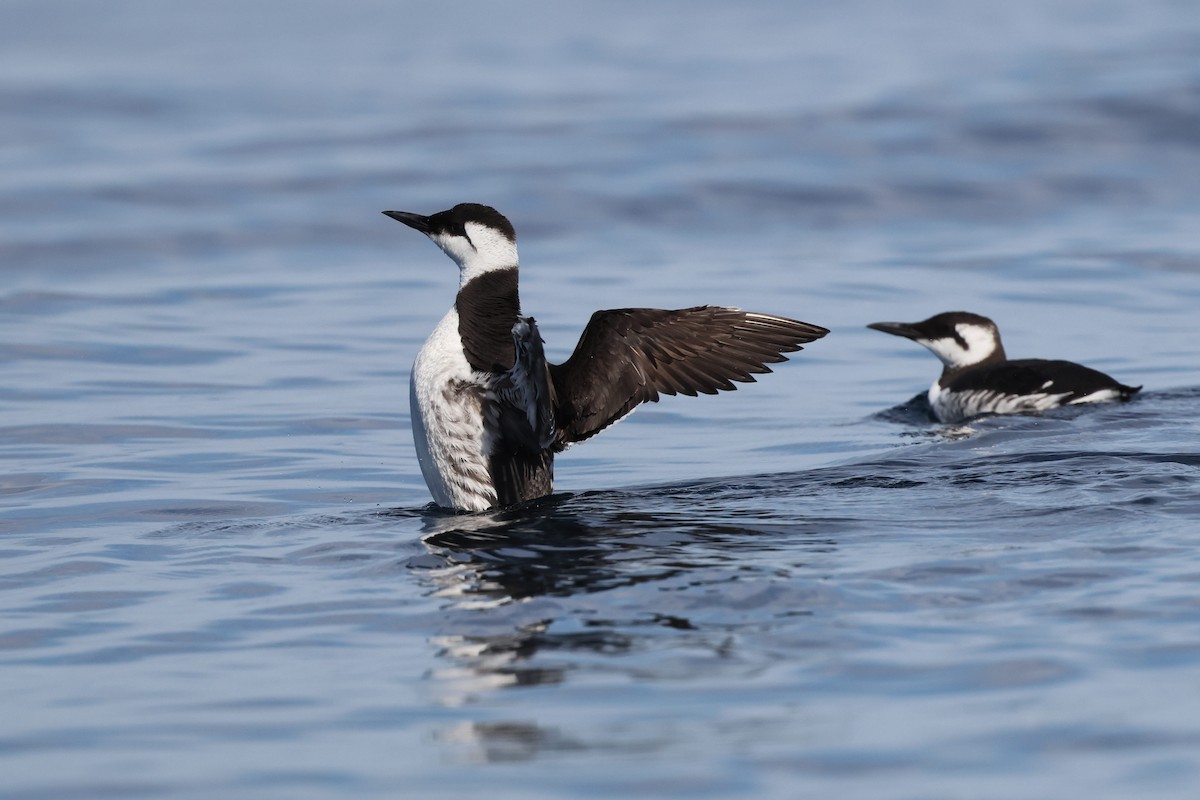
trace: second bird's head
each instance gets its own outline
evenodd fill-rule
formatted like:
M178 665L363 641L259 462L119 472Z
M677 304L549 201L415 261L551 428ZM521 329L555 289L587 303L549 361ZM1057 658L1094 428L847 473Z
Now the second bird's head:
M894 322L884 322L872 323L866 327L912 340L926 347L940 359L945 367L953 369L976 365L987 361L1004 360L1005 356L998 329L993 321L986 317L968 312L957 311L942 313L921 321L912 323Z

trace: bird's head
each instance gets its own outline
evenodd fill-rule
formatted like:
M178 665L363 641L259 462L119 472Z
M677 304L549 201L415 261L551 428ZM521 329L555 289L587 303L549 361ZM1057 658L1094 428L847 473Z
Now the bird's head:
M998 357L1002 360L1005 356L998 329L991 319L968 312L957 311L938 314L922 321L913 323L885 322L872 323L866 327L912 340L926 347L940 359L947 369L955 369L974 365Z
M460 284L464 284L473 278L490 271L518 267L515 231L510 222L492 207L471 203L464 203L429 216L399 211L385 211L384 214L425 234L459 265L460 271Z

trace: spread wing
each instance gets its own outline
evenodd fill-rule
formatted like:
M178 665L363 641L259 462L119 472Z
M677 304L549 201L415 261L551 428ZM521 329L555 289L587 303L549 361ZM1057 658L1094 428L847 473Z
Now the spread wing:
M513 367L496 379L495 390L498 402L500 439L511 448L536 453L550 447L556 435L553 413L553 396L545 364L543 342L535 320L529 317L518 319L512 329L515 357Z
M511 330L516 354L513 367L497 379L494 386L495 401L486 409L492 416L488 428L494 432L489 464L489 472L496 490L499 505L506 506L548 494L552 491L553 452L550 448L554 440L553 396L545 363L541 337L534 318L519 318Z
M660 394L714 394L721 390L735 390L733 381L754 382L753 375L772 371L765 365L786 360L784 353L802 350L802 345L827 335L828 329L790 319L729 308L707 306L676 310L638 308L598 311L592 316L571 357L563 364L548 367L555 396L554 417L557 429L556 450L589 438L629 413L640 403L658 401Z

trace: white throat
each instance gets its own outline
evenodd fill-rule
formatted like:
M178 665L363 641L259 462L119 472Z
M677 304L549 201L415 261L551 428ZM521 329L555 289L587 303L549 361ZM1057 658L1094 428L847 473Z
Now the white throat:
M436 234L429 236L446 254L458 264L460 271L460 287L479 276L495 270L518 267L518 255L516 245L501 232L492 227L469 221L464 227L467 235Z

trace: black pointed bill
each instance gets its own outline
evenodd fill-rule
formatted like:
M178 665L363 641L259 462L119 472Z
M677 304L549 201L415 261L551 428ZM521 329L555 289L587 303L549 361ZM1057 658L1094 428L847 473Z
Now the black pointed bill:
M909 323L893 322L879 322L870 324L865 327L909 339L920 339L925 338L925 334L916 329L913 324Z
M409 212L387 210L382 212L389 217L425 234L429 235L432 230L429 217Z

